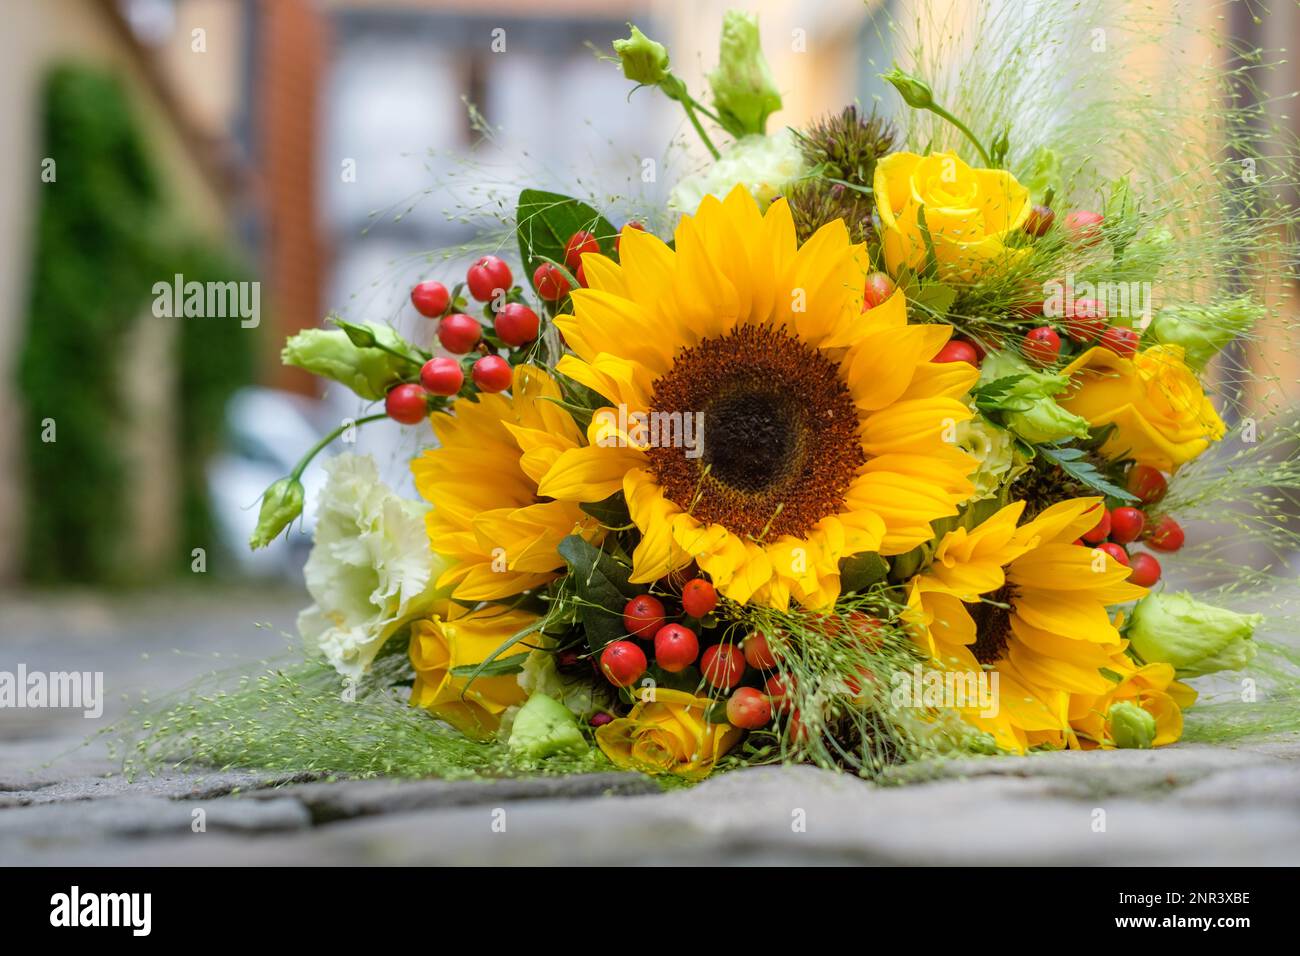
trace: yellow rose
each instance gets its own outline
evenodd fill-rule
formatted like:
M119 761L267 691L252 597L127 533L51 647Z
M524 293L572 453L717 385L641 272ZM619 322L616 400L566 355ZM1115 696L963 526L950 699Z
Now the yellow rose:
M925 232L929 232L940 276L973 279L1007 252L1006 238L1020 230L1032 209L1029 192L1008 171L971 168L952 151L923 157L906 151L887 155L877 163L873 183L887 268L895 276L903 266L919 272L927 263L928 251Z
M1141 463L1169 473L1206 450L1210 443L1222 437L1226 428L1184 359L1181 345L1155 345L1127 360L1102 347L1094 347L1081 355L1062 372L1072 378L1071 390L1056 400L1063 408L1086 419L1093 426L1116 425L1100 451L1113 458L1130 457Z
M709 699L674 690L659 688L654 691L654 699L637 703L627 717L614 720L596 730L596 740L602 751L618 767L652 774L669 773L695 779L707 776L718 759L726 754L743 734L743 730L726 723L710 724L704 718L712 703Z
M469 736L482 740L497 732L503 712L509 707L522 704L527 696L514 675L480 676L470 683L467 676L453 676L452 669L480 663L510 637L536 621L537 615L490 605L470 611L453 604L447 617L435 617L415 622L411 630L410 657L416 673L409 703L424 708Z

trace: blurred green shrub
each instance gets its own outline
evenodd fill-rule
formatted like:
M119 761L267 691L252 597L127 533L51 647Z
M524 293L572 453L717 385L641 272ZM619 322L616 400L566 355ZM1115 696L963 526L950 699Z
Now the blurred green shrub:
M128 567L129 522L122 353L131 325L149 309L153 283L183 272L187 280L246 278L225 252L198 240L177 239L176 220L120 82L111 73L80 65L61 65L48 74L42 94L42 156L55 159L56 181L42 184L35 227L26 334L17 365L24 410L25 513L24 572L31 582L111 583L137 579L151 570ZM183 505L178 520L186 559L177 568L188 570L190 548L213 545L202 480L203 461L217 442L223 402L232 390L251 379L256 336L232 323L180 318L178 394ZM47 419L54 422L56 442L45 442Z

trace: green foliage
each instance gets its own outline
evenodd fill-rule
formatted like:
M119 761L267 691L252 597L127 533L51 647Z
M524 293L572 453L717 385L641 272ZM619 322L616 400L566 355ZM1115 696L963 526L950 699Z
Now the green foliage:
M220 572L223 567L206 484L205 467L222 439L224 408L233 391L254 380L260 329L243 328L239 322L219 319L187 319L181 323L177 350L179 429L178 453L181 484L181 514L177 548L180 553L178 567L188 568L192 549L201 546L208 554L208 573ZM247 267L223 251L195 241L178 249L170 273L182 273L188 281L247 281L254 277Z
M101 581L118 577L125 516L124 414L118 358L124 335L146 306L155 269L150 233L160 209L159 187L119 83L102 73L65 66L50 73L43 92L42 154L55 159L56 181L41 186L28 306L28 330L18 363L19 386L24 399L22 432L26 447L27 518L25 552L26 575L35 581ZM57 441L42 441L43 420L53 419Z
M55 160L55 181L42 183L35 227L26 334L16 368L22 399L26 497L25 576L36 582L109 582L129 579L136 573L126 560L128 469L124 454L128 409L124 406L123 349L129 329L149 310L154 283L182 272L188 280L242 280L244 271L208 244L177 237L169 228L168 204L123 87L110 73L68 64L50 72L42 94L41 154ZM203 462L216 444L226 397L252 375L256 333L231 322L187 318L178 335L179 439L184 553L214 543L203 485ZM43 441L45 420L54 422L56 441Z
M518 240L526 277L530 283L537 267L545 262L564 263L566 244L572 235L580 230L593 233L603 255L615 257L614 243L619 231L592 207L576 199L559 194L524 188L519 195L516 219Z

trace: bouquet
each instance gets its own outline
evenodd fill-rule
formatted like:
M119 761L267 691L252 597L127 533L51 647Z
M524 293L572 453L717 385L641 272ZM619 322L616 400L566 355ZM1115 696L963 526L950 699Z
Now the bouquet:
M877 777L899 763L944 755L1157 747L1178 742L1198 694L1187 680L1254 666L1264 614L1240 609L1247 584L1265 594L1272 572L1213 561L1224 531L1196 543L1197 518L1237 514L1238 531L1283 549L1294 544L1274 505L1298 486L1295 460L1268 453L1296 432L1272 423L1273 444L1244 437L1245 344L1263 328L1285 340L1276 299L1289 233L1289 154L1266 159L1247 107L1187 104L1196 87L1133 90L1120 51L1085 66L1041 62L1048 36L1074 35L1068 5L1047 5L1036 23L980 19L964 42L924 48L882 76L904 107L899 121L851 104L799 129L767 129L780 103L752 15L728 13L707 94L687 89L663 47L633 26L609 56L635 88L676 101L710 156L651 217L619 217L618 204L526 187L518 192L511 235L456 278L430 277L410 290L411 308L428 319L426 340L410 341L387 324L337 319L288 340L283 361L343 385L379 409L322 438L314 456L347 429L386 418L408 426L424 446L409 463L418 501L392 492L370 459L345 452L329 460L305 581L315 603L298 619L310 662L251 680L238 692L176 707L155 727L148 749L187 749L223 761L362 772L475 773L615 767L691 781L722 767L800 760ZM268 546L305 508L301 474L310 457L265 493L253 547Z

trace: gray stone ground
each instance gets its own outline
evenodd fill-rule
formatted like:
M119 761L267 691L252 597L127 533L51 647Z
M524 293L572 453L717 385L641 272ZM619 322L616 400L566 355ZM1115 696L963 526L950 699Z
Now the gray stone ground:
M208 669L281 651L301 598L292 594L239 590L111 598L69 593L36 599L8 594L0 603L0 671L24 662L30 670L103 670L111 703L100 722L66 712L0 710L0 862L11 865L66 864L256 865L261 864L833 863L862 864L1300 864L1300 741L1292 737L1223 748L1189 744L1152 752L1077 753L966 761L913 772L907 785L881 786L807 767L763 768L717 776L694 788L663 793L647 778L620 774L489 782L316 781L253 773L173 773L127 781L101 752L76 743L122 712L121 692L173 688Z

